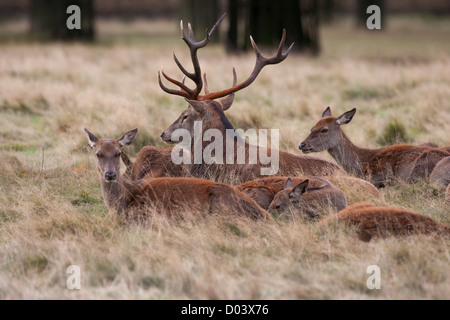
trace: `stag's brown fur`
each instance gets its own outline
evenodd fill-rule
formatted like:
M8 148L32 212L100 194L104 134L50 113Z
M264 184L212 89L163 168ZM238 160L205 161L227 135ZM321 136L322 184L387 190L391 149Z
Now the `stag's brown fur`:
M450 227L440 223L426 216L410 210L388 207L378 207L371 203L364 202L351 205L336 214L321 221L318 226L322 227L336 223L342 224L356 228L358 237L364 241L369 241L373 238L384 238L391 235L398 236L405 236L415 234L428 234L435 233L446 236L450 236Z
M339 126L349 123L355 114L356 109L349 111L338 117L332 117L329 107L323 113L322 117L312 129L310 134L299 146L304 153L317 152L327 150L336 161L341 164L345 171L361 178L369 179L375 186L382 186L396 179L400 179L406 182L411 183L419 179L423 179L428 178L437 162L450 154L443 149L433 148L425 146L403 145L396 145L375 149L361 148L353 144Z
M144 146L137 155L136 159L130 171L129 176L130 180L135 180L147 178L168 177L180 177L188 175L188 170L184 165L180 164L181 165L174 164L171 158L172 148L158 149L153 146Z
M192 178L149 178L137 180L132 180L122 177L120 173L120 155L123 146L131 144L138 129L129 131L119 139L99 139L85 129L88 136L89 142L97 156L97 164L104 200L109 210L120 215L134 209L141 210L147 206L153 207L169 215L182 213L186 210L197 212L201 215L220 214L230 214L241 215L256 219L266 219L271 220L270 214L258 206L254 200L242 193L234 187L212 181Z

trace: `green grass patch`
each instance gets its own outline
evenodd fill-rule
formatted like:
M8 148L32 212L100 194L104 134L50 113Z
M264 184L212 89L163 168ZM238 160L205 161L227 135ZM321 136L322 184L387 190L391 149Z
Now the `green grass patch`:
M378 143L384 146L389 145L398 144L402 144L410 142L411 140L406 131L406 127L401 122L396 119L393 119L385 126L380 136L377 140Z

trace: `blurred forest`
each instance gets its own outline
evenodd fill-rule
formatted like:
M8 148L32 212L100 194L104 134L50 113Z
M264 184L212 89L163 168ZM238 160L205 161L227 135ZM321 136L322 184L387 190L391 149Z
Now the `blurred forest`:
M5 21L20 19L28 21L26 33L29 39L40 41L57 40L69 41L74 40L95 41L97 33L95 23L99 19L120 19L126 21L137 19L181 19L192 23L195 34L202 34L206 28L210 28L223 12L227 12L227 30L220 38L216 37L212 41L221 41L230 52L250 50L251 46L249 39L250 34L263 46L277 46L283 28L288 30L286 42L296 42L294 50L311 53L316 56L320 51L320 25L329 24L343 16L350 17L354 20L355 28L365 28L365 22L369 16L366 12L367 6L374 4L380 7L383 15L382 20L383 29L388 26L389 15L397 14L446 15L450 14L450 2L443 0L404 0L400 1L384 0L286 0L280 1L262 0L144 0L31 0L0 0L0 30ZM69 15L65 10L72 3L81 7L81 30L66 28L66 20Z

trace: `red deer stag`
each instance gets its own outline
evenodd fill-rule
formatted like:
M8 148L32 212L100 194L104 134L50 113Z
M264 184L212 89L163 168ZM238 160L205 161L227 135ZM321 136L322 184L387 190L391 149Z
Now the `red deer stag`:
M212 181L193 178L155 178L136 180L132 180L122 177L120 170L120 157L123 147L132 144L138 129L130 130L118 139L98 138L85 128L89 143L93 149L97 158L97 164L103 197L106 205L112 213L127 216L128 210L142 210L147 206L152 207L169 215L188 213L186 212L198 213L204 216L212 214L228 214L241 215L256 219L272 220L270 214L255 203L253 199L242 193L234 187Z
M333 117L328 106L323 113L321 118L311 130L310 134L304 141L300 143L299 148L305 153L318 152L327 150L330 154L344 169L347 173L354 174L361 178L368 179L375 185L381 187L389 183L394 178L400 179L409 183L413 182L417 179L423 179L428 178L437 162L450 154L442 149L432 148L424 146L402 145L396 145L375 149L361 148L353 144L342 130L341 125L348 124L352 119L356 112L356 108L346 112L338 117Z
M191 154L191 164L188 165L193 176L221 180L234 176L231 183L238 183L250 180L265 175L273 174L290 175L304 174L317 176L322 175L330 175L342 171L336 164L321 158L302 155L298 156L285 152L264 148L248 143L239 136L223 112L230 108L234 98L234 93L249 86L257 77L260 72L265 66L279 63L285 60L292 48L293 44L283 53L283 47L286 36L285 30L283 30L282 38L275 56L270 58L264 57L250 36L251 42L256 54L256 60L254 68L250 76L244 81L237 85L235 69L233 68L234 81L232 87L218 92L209 92L206 81L206 77L202 80L200 64L197 55L197 50L207 45L212 33L223 18L223 15L213 27L204 40L196 42L190 24L188 25L189 37L186 36L181 22L181 30L182 38L189 48L194 70L193 74L186 70L174 54L174 60L184 75L195 83L195 88L191 89L182 81L178 81L161 72L165 79L181 88L179 89L171 89L162 84L160 72L158 76L160 87L167 93L184 97L189 104L188 108L182 112L178 119L161 134L161 139L168 143L175 143L179 137L173 134L179 129L183 129L189 133L190 140L188 144L190 150L195 150ZM220 133L222 138L219 148L214 150L213 161L194 161L198 147L202 155L213 143L204 140L204 133L212 131ZM261 161L261 157L254 161L250 161L250 155L263 155L277 163L274 167L266 161ZM201 123L201 128L196 131L196 123ZM205 83L205 95L200 94ZM275 167L274 171L268 170Z
M424 215L409 210L389 207L378 207L371 203L361 202L349 206L336 214L329 217L323 220L319 223L319 227L329 226L338 223L353 227L356 227L359 239L363 241L369 241L375 237L383 238L391 235L400 236L405 236L415 234L430 234L434 233L446 236L450 236L450 227L440 223Z

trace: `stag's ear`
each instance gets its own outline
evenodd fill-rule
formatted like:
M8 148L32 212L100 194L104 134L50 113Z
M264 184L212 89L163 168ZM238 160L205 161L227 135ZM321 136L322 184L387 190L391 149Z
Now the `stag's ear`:
M332 116L331 110L329 106L323 111L322 116L322 118L330 116Z
M95 143L99 140L95 135L90 132L85 128L84 129L85 133L86 132L88 138L88 142L90 146L90 147L94 147Z
M304 193L306 192L308 184L309 184L309 180L307 179L306 179L294 187L290 193L290 195L299 196Z
M354 108L351 110L346 112L337 118L335 122L336 122L336 124L340 125L344 124L348 124L352 119L356 112L356 108Z
M206 109L206 105L204 101L192 100L186 99L187 102L193 107L196 112L201 114L202 112L203 114Z
M133 141L137 133L138 129L136 128L127 132L121 137L117 140L121 147L128 145L130 145Z
M228 110L231 106L234 100L234 98L235 94L233 93L220 100L220 102L222 106L222 110L224 111Z
M294 186L292 179L289 177L285 182L284 187L282 188L286 189L289 188L293 188Z

